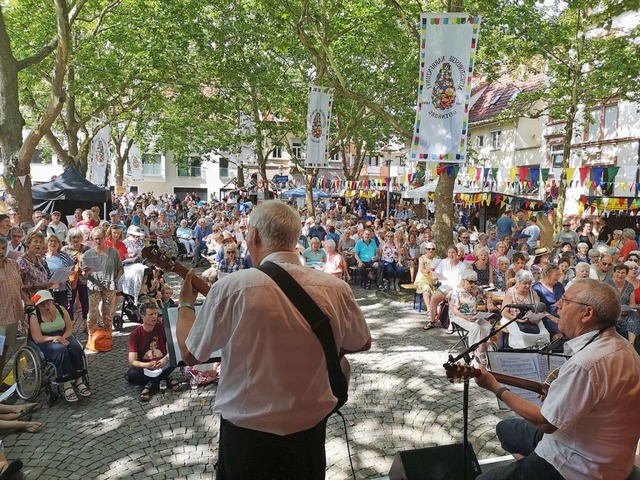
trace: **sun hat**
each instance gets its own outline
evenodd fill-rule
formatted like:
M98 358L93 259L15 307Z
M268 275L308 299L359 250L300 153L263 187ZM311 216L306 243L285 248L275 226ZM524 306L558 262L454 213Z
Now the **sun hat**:
M135 225L131 225L127 230L127 234L142 237L146 236L145 235L142 231L139 226Z
M534 252L535 256L539 256L547 254L551 253L550 252L550 250L546 247L539 247L541 248L536 248Z
M34 302L35 306L37 306L42 303L49 300L53 300L53 297L51 293L47 290L40 290L30 299Z

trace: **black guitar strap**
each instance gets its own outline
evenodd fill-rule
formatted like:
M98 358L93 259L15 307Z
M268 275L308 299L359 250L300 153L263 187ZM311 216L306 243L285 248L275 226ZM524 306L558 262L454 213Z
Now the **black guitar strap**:
M348 398L348 386L346 378L341 368L331 325L329 319L308 294L293 278L286 270L272 262L268 261L263 263L257 268L270 277L281 289L306 320L320 341L325 354L331 388L333 394L338 400L336 407L331 413L338 411L346 402Z

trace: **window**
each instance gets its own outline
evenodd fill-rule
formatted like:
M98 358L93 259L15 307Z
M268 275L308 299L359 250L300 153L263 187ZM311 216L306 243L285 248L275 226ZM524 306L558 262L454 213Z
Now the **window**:
M188 156L186 160L178 163L178 177L201 177L201 158L197 156Z
M501 93L492 97L491 102L490 100L490 105L492 106L496 104L500 99L502 95Z
M279 159L282 158L282 145L278 144L275 144L273 148L271 157Z
M483 147L484 145L484 135L478 135L476 138L476 145L479 147Z
M564 144L555 144L550 146L550 168L562 168Z
M614 139L617 137L618 116L618 104L609 104L601 107L595 108L590 111L591 118L585 129L585 142L593 142Z
M494 150L499 150L501 147L501 130L496 130L491 132L491 149Z
M329 158L329 161L337 162L341 161L341 154L340 150L336 150Z
M221 178L225 178L229 177L229 161L227 158L221 157L219 160L219 174Z
M297 159L301 159L302 157L302 145L300 140L295 138L292 142L292 153L294 158Z
M162 174L161 169L161 154L143 154L142 157L143 166L142 164L143 175L150 175L159 176Z

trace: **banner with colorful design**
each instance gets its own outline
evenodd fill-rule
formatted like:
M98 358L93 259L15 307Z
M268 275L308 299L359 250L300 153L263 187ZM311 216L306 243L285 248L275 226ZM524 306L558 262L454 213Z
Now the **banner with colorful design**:
M110 151L109 147L110 137L110 130L108 125L101 129L100 129L91 142L90 158L91 172L91 182L97 185L102 186L106 185L106 170L110 160ZM95 119L93 123L97 123Z
M256 153L255 155L256 143L255 138L248 140L248 138L255 136L256 132L255 122L253 118L243 112L240 112L239 121L239 132L245 140L240 143L240 152L238 158L238 162L247 166L256 166L258 165Z
M307 143L305 164L305 168L329 168L327 156L332 104L334 89L311 85L309 88L309 97L307 121Z
M469 105L474 64L480 22L480 18L463 13L450 14L421 14L420 69L416 121L409 160L434 162L461 163L466 159L466 147Z
M131 175L132 180L138 181L144 179L143 174L142 161L142 157L139 149L135 143L130 148L128 160L129 160L129 171Z

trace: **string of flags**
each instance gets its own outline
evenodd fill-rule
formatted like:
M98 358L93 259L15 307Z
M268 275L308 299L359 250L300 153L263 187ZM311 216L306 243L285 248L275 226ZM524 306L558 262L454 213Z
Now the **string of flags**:
M0 188L3 188L5 185L9 185L10 188L14 188L15 182L18 181L24 187L27 177L32 178L31 174L27 175L23 175L15 177L7 177L3 175L0 176Z

